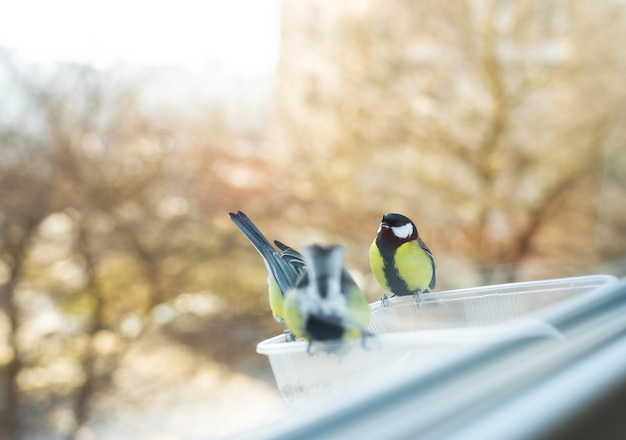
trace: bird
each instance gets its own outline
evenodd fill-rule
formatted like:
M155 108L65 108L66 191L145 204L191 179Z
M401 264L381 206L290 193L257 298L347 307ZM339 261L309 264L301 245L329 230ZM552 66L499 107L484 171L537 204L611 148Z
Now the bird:
M305 269L304 257L296 250L277 241L275 243L282 252L277 251L245 213L239 211L235 213L229 212L229 217L244 234L262 257L268 272L268 294L270 307L275 320L285 325L284 312L284 297L287 291L295 286L299 277Z
M375 277L380 285L394 296L404 296L413 295L415 301L419 303L421 293L433 291L436 283L436 264L432 253L428 247L421 239L414 223L406 216L395 213L385 213L382 218L376 236L369 249L369 256L370 266ZM381 304L386 307L389 299L385 293L381 299Z
M342 245L321 246L317 243L304 248L303 253L306 269L301 274L294 288L289 289L285 297L284 310L287 327L297 337L309 340L309 350L313 341L331 341L362 337L364 342L366 337L371 335L366 328L370 321L371 310L365 296L343 264L345 249Z

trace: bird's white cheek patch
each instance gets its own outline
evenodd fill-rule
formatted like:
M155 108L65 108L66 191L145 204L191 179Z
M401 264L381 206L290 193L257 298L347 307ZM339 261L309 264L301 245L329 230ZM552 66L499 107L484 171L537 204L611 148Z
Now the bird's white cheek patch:
M395 236L402 239L405 239L409 237L413 234L413 225L410 223L408 223L402 226L393 227L391 228Z

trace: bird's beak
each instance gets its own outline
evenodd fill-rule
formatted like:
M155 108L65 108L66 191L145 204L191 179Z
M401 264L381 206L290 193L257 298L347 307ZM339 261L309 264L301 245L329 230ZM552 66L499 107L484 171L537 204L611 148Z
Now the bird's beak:
M391 229L391 227L385 222L381 222L380 227L381 229L385 228L383 229Z

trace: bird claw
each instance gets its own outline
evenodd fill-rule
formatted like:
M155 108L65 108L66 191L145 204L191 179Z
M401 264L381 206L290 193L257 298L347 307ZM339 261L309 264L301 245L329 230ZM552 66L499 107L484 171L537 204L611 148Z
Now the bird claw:
M295 336L290 330L286 329L284 330L283 331L283 335L285 335L286 342L295 342L296 340Z
M373 338L374 336L374 334L368 331L362 331L361 336L361 346L364 350L368 350L367 341L368 338Z
M421 295L420 297L421 292L419 291L417 291L413 293L413 299L418 306L421 300Z
M383 309L386 309L388 307L389 303L389 298L385 293L380 299L381 305Z

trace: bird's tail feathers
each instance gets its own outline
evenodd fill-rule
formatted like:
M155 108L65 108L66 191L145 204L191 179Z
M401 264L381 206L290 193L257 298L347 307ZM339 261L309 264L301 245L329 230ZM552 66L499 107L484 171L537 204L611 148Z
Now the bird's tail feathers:
M272 252L276 252L275 250L269 241L249 218L243 212L239 211L236 213L229 213L230 218L244 234L259 253L266 259Z
M280 255L264 235L245 213L239 211L236 213L229 213L230 218L244 234L262 257L268 270L277 282L283 294L294 285L299 273L297 269L286 261L282 259Z
M282 251L281 256L289 261L290 264L300 269L304 269L306 265L303 255L299 252L287 245L277 240L274 240L274 244Z

